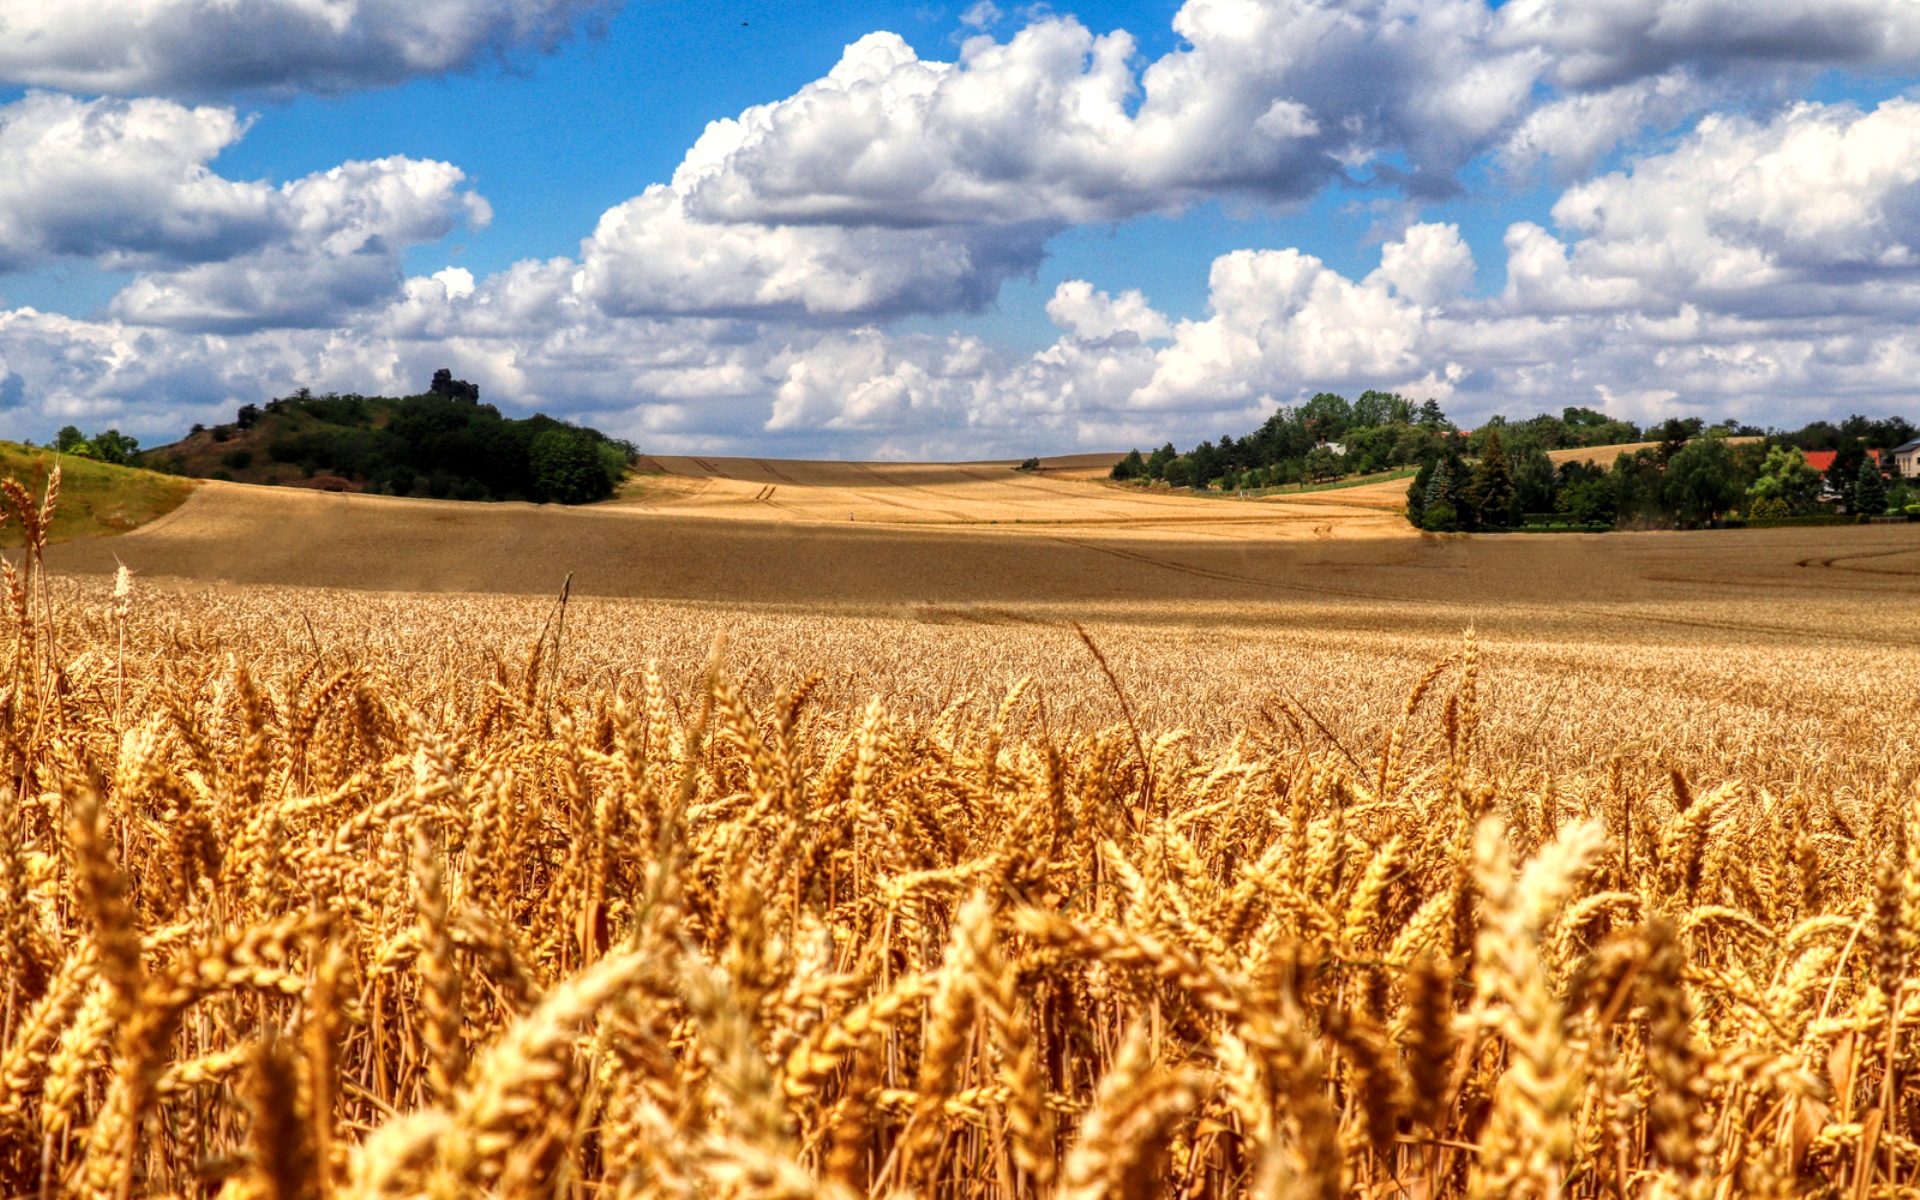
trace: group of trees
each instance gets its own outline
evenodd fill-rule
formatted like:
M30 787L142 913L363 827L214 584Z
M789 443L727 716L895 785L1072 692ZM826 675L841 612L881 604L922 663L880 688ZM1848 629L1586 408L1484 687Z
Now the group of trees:
M1912 427L1899 417L1877 422L1855 417L1844 423L1768 434L1730 421L1710 428L1698 419L1675 419L1643 432L1656 445L1618 454L1610 467L1587 461L1553 462L1525 427L1496 421L1475 432L1464 447L1424 463L1407 491L1407 517L1415 526L1435 530L1511 528L1543 516L1591 526L1695 527L1738 513L1750 519L1773 519L1832 511L1879 514L1920 500L1920 494L1906 480L1889 480L1869 450L1886 450L1912 437ZM1810 449L1836 449L1834 464L1824 475L1808 462L1803 444ZM1837 445L1821 445L1827 430L1854 429Z
M216 477L251 470L273 479L272 463L294 466L305 476L333 475L377 493L471 500L525 500L577 504L608 498L623 478L636 448L594 429L568 424L539 413L524 419L505 418L494 406L478 403L479 387L437 371L427 392L398 399L332 393L317 396L304 388L263 405L241 405L234 421L207 429L197 424L192 431L215 442ZM178 447L149 453L161 469L189 469Z
M122 434L116 429L109 428L88 438L77 426L69 425L58 430L52 447L60 453L121 465L130 463L139 450L136 438Z
M1320 393L1299 407L1278 410L1259 430L1237 441L1231 436L1204 442L1181 454L1170 442L1145 457L1135 450L1114 467L1112 477L1118 481L1163 482L1170 486L1238 490L1324 482L1414 466L1465 453L1478 454L1490 426L1464 436L1431 397L1419 405L1395 393L1368 390L1352 403L1336 393ZM1544 415L1510 427L1530 444L1553 450L1637 441L1642 433L1633 425L1585 408L1566 408L1560 417Z
M572 504L591 502L612 495L634 453L634 447L591 428L570 425L539 413L524 419L504 418L494 406L477 403L477 386L437 377L432 391L394 401L353 395L316 397L298 394L267 403L265 412L289 418L290 431L275 436L266 447L272 461L297 465L308 475L323 472L365 483L369 491L473 500L521 499Z

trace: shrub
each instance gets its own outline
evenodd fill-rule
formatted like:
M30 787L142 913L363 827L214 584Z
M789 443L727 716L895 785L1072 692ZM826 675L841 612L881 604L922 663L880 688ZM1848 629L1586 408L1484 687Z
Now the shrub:
M1452 504L1445 500L1439 500L1426 506L1421 528L1431 531L1456 531L1459 523L1457 514Z
M529 448L529 463L536 499L566 504L588 503L606 497L613 490L597 448L584 432L562 426L535 435Z
M243 447L228 451L221 456L221 461L223 465L234 470L244 470L250 467L253 461L253 454L251 450Z

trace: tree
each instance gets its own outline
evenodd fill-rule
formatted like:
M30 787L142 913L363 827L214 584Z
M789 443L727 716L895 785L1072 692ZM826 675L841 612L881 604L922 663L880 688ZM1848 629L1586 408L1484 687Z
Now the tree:
M1149 478L1156 479L1164 478L1168 464L1177 459L1178 453L1170 441L1154 451L1148 459L1146 473Z
M1543 449L1531 445L1515 454L1512 460L1512 475L1515 494L1515 508L1521 513L1544 513L1553 511L1555 507L1558 477L1554 464Z
M1882 515L1887 508L1887 487L1878 465L1871 456L1863 456L1852 493L1852 508L1858 513L1870 516Z
M114 429L108 429L91 439L94 457L104 462L124 465L130 462L139 449L137 440Z
M1668 463L1688 442L1699 435L1704 424L1700 418L1669 418L1659 428L1659 444L1656 453L1661 464Z
M1338 479L1344 472L1343 458L1324 444L1314 448L1306 457L1305 469L1309 478L1315 481Z
M1337 440L1353 422L1353 411L1348 401L1338 394L1323 392L1316 395L1300 408L1298 417L1316 439Z
M1147 469L1145 461L1137 449L1133 449L1124 458L1114 465L1110 474L1111 478L1122 481L1135 479L1144 475Z
M1424 498L1421 528L1435 531L1450 531L1458 528L1459 521L1458 511L1452 502L1454 487L1453 473L1446 459L1441 459L1434 466Z
M242 430L250 429L258 420L261 414L260 408L252 403L238 407L235 424Z
M69 425L63 427L56 433L53 448L59 453L79 454L83 456L88 455L87 442L84 434L77 426Z
M1747 489L1747 497L1754 503L1756 516L1760 502L1776 502L1782 510L1777 515L1800 514L1812 508L1818 497L1821 475L1807 461L1803 452L1796 448L1777 446L1770 447L1755 482ZM1769 511L1773 511L1773 503L1768 504Z
M1469 502L1480 523L1497 526L1508 526L1514 523L1515 492L1509 464L1497 428L1489 433L1469 488Z
M1446 425L1447 418L1436 400L1430 397L1421 405L1418 416L1419 424L1431 429L1438 429Z
M566 504L581 504L604 498L612 491L598 452L591 439L580 431L564 427L549 429L536 435L529 446L529 465L538 499Z
M1733 508L1745 492L1730 446L1722 435L1693 438L1675 453L1667 465L1661 489L1665 503L1683 523L1696 524L1712 520Z

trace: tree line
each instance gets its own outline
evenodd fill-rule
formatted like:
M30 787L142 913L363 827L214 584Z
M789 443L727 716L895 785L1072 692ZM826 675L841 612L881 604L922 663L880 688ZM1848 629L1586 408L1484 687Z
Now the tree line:
M1145 456L1135 449L1113 468L1111 477L1119 481L1230 491L1333 482L1349 476L1412 468L1460 453L1463 434L1431 397L1419 405L1397 393L1369 390L1352 402L1335 393L1320 393L1298 407L1279 409L1256 431L1238 440L1229 435L1179 452L1171 442ZM1560 417L1543 415L1524 423L1528 439L1551 450L1637 442L1638 427L1586 408L1566 408Z
M1595 528L1694 526L1728 518L1776 520L1843 512L1876 514L1920 503L1920 488L1887 473L1892 463L1876 463L1869 451L1888 451L1920 433L1903 417L1820 420L1795 429L1768 429L1727 419L1711 426L1699 418L1675 418L1644 427L1582 406L1520 420L1497 415L1472 431L1461 430L1432 398L1419 404L1392 392L1369 390L1352 402L1335 393L1320 393L1297 407L1282 408L1242 439L1227 435L1180 452L1171 442L1146 455L1135 449L1114 466L1111 478L1131 484L1232 492L1332 483L1347 477L1411 471L1406 514L1415 525L1435 530L1500 529L1553 521ZM1554 463L1550 452L1637 444L1651 445L1618 454L1610 466L1589 460ZM1834 451L1833 464L1823 473L1807 463L1807 452Z
M1748 521L1905 512L1909 505L1920 506L1920 489L1904 478L1889 477L1891 449L1915 437L1916 429L1901 416L1878 420L1855 415L1839 423L1820 421L1798 429L1766 431L1728 421L1710 427L1698 418L1672 419L1644 431L1641 439L1655 444L1617 454L1610 466L1583 459L1555 464L1527 424L1491 421L1453 448L1424 462L1408 487L1406 510L1410 523L1428 530L1504 529L1556 521L1591 528L1692 528L1735 517ZM1807 451L1834 450L1834 460L1824 473L1810 465Z

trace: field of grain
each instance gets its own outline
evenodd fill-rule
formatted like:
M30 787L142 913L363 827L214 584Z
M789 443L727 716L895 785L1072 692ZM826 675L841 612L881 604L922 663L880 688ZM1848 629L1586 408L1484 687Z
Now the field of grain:
M1911 960L1920 937L1920 817L1914 792L1920 641L1910 632L1917 544L1900 528L1587 538L1331 539L785 527L699 516L293 499L250 516L216 490L114 547L143 574L114 573L85 543L36 554L43 512L14 489L4 503L31 549L8 558L0 701L0 1193L8 1196L1145 1197L1909 1195L1920 1163ZM392 586L408 560L485 562L422 593ZM552 595L562 566L588 587ZM596 573L627 545L642 561Z

